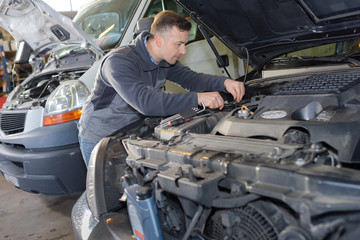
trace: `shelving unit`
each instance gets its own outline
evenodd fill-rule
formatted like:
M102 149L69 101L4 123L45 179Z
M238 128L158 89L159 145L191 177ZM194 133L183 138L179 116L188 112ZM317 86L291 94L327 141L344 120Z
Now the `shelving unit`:
M7 71L9 75L9 81L11 85L10 89L13 89L15 85L16 86L20 84L32 71L32 68L30 64L26 63L15 63L14 65L14 61L17 51L15 50L11 50L9 51L4 51L5 56L6 60ZM7 87L5 72L2 62L2 59L0 59L0 70L0 96L8 93L9 89L8 85Z
M11 91L13 87L11 86L13 81L11 74L12 70L12 66L13 60L16 54L16 51L3 51L3 46L0 47L1 53L1 68L0 75L1 91L3 94ZM6 62L4 65L4 58ZM10 84L10 86L7 85Z

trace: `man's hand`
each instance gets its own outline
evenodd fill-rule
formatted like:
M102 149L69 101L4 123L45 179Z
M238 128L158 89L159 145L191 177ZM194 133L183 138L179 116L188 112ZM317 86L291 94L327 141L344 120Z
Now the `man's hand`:
M201 106L201 100L205 105L205 106L211 109L215 109L219 108L221 110L224 106L224 101L220 94L217 92L204 92L200 93L197 93L198 101L198 105Z
M235 102L240 102L243 97L245 94L245 88L243 83L238 81L235 81L231 79L226 79L224 82L225 89L235 98L233 99L237 101Z

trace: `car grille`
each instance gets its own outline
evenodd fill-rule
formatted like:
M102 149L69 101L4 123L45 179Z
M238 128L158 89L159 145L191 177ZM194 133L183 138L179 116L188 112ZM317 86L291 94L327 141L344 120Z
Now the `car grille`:
M24 131L25 120L26 118L26 113L12 113L10 114L0 113L0 126L2 131L7 135L18 133L20 133Z
M336 93L340 93L359 83L360 83L360 73L352 73L350 74L345 74L323 75L318 75L309 77L299 81L277 92L276 95L283 95L304 94L319 94Z

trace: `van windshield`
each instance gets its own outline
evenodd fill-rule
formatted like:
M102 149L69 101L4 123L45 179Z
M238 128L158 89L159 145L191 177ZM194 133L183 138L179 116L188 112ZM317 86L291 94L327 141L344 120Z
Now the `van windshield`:
M131 17L132 17L138 2L133 0L110 0L104 1L98 0L94 0L89 2L84 6L80 10L73 20L101 49L105 51L114 48L118 43Z
M327 44L319 46L309 48L289 53L283 55L273 59L264 66L264 70L285 69L297 67L323 66L330 65L346 64L350 66L360 66L360 38L355 40L349 40L341 42Z

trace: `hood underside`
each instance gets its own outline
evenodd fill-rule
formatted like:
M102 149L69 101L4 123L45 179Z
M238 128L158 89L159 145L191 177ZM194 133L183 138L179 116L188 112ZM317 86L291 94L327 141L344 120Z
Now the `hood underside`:
M360 34L360 21L359 17L360 9L360 1L334 0L326 1L326 5L322 0L256 0L252 1L242 0L230 0L220 3L215 0L200 0L196 1L186 0L177 0L190 14L195 21L203 25L221 40L239 56L245 60L249 53L249 64L253 67L258 70L268 61L277 56L286 53L331 42L357 38Z
M92 44L86 35L68 18L57 12L45 3L37 0L22 0L19 1L7 0L0 1L0 26L9 32L17 42L26 41L34 52L34 56L40 53L45 54L64 43L85 43Z

